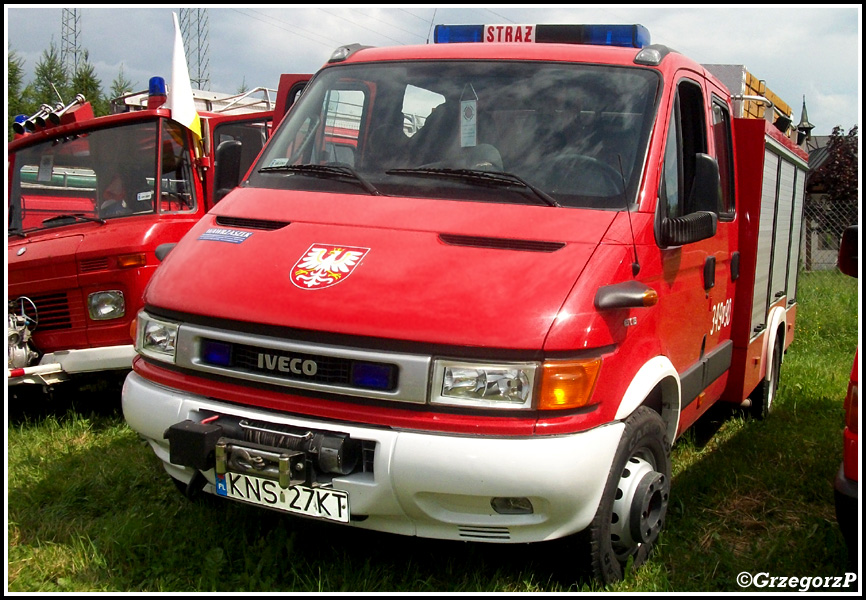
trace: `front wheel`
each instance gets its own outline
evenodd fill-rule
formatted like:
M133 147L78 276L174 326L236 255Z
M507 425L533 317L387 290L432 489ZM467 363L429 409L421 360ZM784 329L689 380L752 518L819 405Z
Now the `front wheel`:
M594 576L606 585L622 580L629 562L634 569L644 563L650 554L663 526L669 501L671 472L670 451L665 424L659 414L647 407L639 407L625 422L625 427L598 510L588 530L590 556Z

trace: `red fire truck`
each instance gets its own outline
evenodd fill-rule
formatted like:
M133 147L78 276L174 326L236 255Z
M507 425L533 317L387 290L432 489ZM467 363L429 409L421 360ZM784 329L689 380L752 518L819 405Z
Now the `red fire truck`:
M664 524L671 486L670 446L717 400L748 406L760 417L772 408L784 352L793 339L801 216L807 155L766 119L738 119L740 103L709 70L664 46L652 45L643 26L437 26L435 45L389 48L343 47L324 65L269 142L244 182L192 229L167 257L147 288L137 323L137 356L123 389L124 418L148 441L176 485L191 496L202 490L249 504L368 529L431 538L500 543L538 542L584 532L594 575L607 583L646 559ZM350 116L358 123L357 138L343 144L326 127Z
M8 384L41 384L44 388L70 379L85 380L89 374L117 372L125 378L134 355L129 326L141 306L142 293L158 263L155 252L160 245L175 242L238 182L264 145L275 112L282 116L308 76L284 76L273 106L269 95L261 102L248 93L230 97L208 92L196 99L202 121L203 143L197 147L189 131L170 120L170 110L160 107L166 99L163 79L152 78L150 94L129 95L116 104L120 113L97 118L82 95L65 107L46 107L16 125L16 138L8 146Z

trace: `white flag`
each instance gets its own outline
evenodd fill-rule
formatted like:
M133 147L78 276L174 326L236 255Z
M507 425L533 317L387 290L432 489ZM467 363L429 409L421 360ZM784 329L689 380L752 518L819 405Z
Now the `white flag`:
M187 64L177 14L173 13L175 32L175 37L173 53L171 86L167 95L166 107L170 109L172 114L172 119L191 130L200 141L201 137L201 124L194 102Z

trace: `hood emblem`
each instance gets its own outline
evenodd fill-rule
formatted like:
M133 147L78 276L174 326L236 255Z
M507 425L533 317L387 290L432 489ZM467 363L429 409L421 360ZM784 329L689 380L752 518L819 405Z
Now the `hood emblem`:
M22 255L26 252L27 248L28 247L22 247L17 250L17 256L21 256Z
M345 280L361 262L369 248L320 244L312 244L295 264L292 269L291 280L296 287L306 290L319 289L330 287Z

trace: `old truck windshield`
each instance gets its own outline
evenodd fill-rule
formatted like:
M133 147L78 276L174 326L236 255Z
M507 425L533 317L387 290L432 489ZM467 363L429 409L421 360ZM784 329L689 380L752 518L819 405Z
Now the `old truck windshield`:
M334 66L324 69L311 83L252 171L250 186L325 191L336 193L362 193L484 201L620 209L635 199L657 99L659 76L649 69L595 65L506 61L418 61ZM344 169L296 168L309 165L336 166ZM495 172L501 177L483 176Z
M123 218L169 210L168 201L173 200L172 211L187 210L194 204L185 132L178 125L165 122L160 145L160 121L156 119L87 131L72 135L67 133L18 150L10 156L12 183L9 201L9 233L24 232L90 221L105 222L110 219ZM160 189L164 198L161 203L154 200Z

